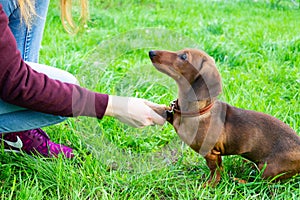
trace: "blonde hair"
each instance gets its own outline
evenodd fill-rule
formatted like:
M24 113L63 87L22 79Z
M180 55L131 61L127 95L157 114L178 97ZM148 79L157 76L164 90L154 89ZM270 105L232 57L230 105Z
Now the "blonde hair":
M20 19L23 20L23 18L25 22L30 28L31 22L32 24L33 16L37 15L36 14L35 9L35 0L18 0L18 1L20 8L22 18Z
M79 26L74 22L72 12L72 0L60 0L61 12L61 18L62 24L65 30L70 33L76 33L78 30L80 25L81 25L85 24L88 19L88 0L80 0L80 4L81 10L79 21ZM18 0L18 1L20 8L22 17L29 28L31 26L33 18L37 15L35 11L35 6L36 0Z
M64 27L67 32L71 33L75 33L78 31L79 27L74 22L72 14L72 0L60 0L61 8L61 20ZM81 11L79 21L80 25L81 25L85 24L88 19L88 1L86 0L80 0Z

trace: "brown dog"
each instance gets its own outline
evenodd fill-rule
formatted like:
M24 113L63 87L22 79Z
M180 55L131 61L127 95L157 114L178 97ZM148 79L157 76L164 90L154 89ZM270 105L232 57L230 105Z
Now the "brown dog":
M175 80L178 86L178 100L174 101L170 108L163 110L160 108L152 108L158 113L166 118L174 127L180 138L194 150L204 156L211 172L208 184L216 185L220 180L221 176L220 171L222 168L222 155L240 155L256 164L260 170L264 168L263 175L264 178L274 177L280 175L277 179L282 179L290 177L300 172L300 139L295 132L287 125L274 117L261 113L237 108L217 100L217 96L221 93L222 88L221 83L221 79L216 67L214 60L203 51L192 49L185 49L177 52L163 51L150 51L149 56L154 66L160 71L166 74Z

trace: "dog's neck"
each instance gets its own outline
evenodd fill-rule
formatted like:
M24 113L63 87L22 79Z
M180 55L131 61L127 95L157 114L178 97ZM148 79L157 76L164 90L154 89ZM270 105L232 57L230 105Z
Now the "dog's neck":
M178 104L180 108L181 111L188 112L193 112L199 110L201 110L213 103L214 103L215 99L215 98L203 100L199 100L195 98L194 100L190 98L186 97L188 96L184 94L179 92L178 99Z

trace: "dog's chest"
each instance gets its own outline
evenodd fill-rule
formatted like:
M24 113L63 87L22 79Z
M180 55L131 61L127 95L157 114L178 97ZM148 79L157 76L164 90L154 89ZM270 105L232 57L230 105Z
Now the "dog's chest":
M209 121L209 117L207 116L187 117L182 117L178 114L174 115L173 125L177 133L182 140L191 147L195 150L198 148L195 146L201 146L201 145L203 141L206 136L207 130L207 121Z

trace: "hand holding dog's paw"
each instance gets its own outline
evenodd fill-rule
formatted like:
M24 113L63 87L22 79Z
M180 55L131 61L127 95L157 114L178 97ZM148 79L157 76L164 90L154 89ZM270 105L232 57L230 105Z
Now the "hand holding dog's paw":
M158 104L148 101L144 102L154 111L165 119L167 118L167 116L166 111L169 110L170 110L170 108L164 105Z
M116 118L122 122L134 127L143 127L157 124L162 125L165 123L166 119L164 118L149 107L150 105L152 106L159 107L159 105L140 98L126 97L114 96L110 95L109 98L107 108L105 114L107 116L111 116Z

